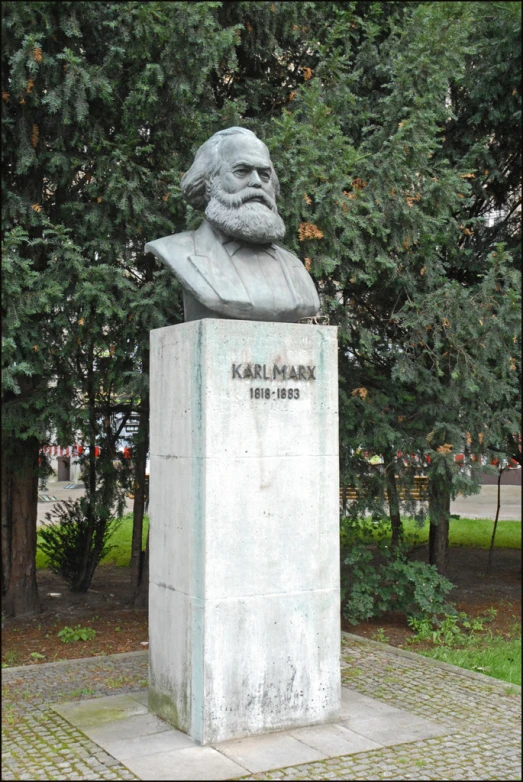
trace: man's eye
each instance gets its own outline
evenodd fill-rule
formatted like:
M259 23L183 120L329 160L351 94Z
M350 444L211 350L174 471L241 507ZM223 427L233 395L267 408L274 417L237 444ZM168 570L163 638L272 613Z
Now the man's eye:
M264 172L260 172L260 177L262 180L266 182L269 181L270 177L270 176L269 172L263 171Z
M234 173L238 176L246 176L248 172L249 171L245 168L238 168L240 169L236 169Z

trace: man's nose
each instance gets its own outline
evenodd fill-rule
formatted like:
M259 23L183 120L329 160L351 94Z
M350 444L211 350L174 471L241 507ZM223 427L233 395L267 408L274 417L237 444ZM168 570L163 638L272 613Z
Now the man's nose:
M254 187L261 187L262 183L257 171L253 168L249 181L249 186Z

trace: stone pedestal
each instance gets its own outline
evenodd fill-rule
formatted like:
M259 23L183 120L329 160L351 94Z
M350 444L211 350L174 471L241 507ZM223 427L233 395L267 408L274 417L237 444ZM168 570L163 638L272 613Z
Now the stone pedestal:
M327 721L336 717L340 703L340 663L338 412L336 328L297 324L205 319L152 331L151 338L150 584L149 610L150 654L149 708L202 744Z

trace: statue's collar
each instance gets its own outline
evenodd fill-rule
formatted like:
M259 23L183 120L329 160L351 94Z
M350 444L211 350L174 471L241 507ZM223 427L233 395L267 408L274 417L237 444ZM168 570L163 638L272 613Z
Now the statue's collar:
M254 254L265 252L275 259L277 259L277 247L273 244L253 244L242 242L225 234L219 229L213 226L205 219L200 227L199 232L205 227L205 234L209 235L209 231L213 234L231 257L240 249L245 248L250 249Z

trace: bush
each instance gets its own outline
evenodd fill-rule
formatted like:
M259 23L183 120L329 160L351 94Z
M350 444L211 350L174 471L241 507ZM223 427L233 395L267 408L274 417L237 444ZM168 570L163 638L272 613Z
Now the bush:
M88 641L94 639L96 635L96 631L92 628L82 627L79 624L74 627L65 626L62 630L57 633L58 636L64 644L81 641Z
M53 572L63 577L73 591L84 591L78 589L78 579L85 569L85 557L88 546L89 526L86 512L85 497L74 501L68 500L56 505L52 512L46 514L46 521L39 531L38 546L48 557L49 567ZM114 518L96 518L89 553L89 559L93 564L93 571L103 557L107 555L113 546L108 545L108 540L119 524L119 520Z
M446 615L440 618L435 616L419 619L412 617L407 621L409 625L416 633L412 638L408 639L408 643L416 643L422 641L430 641L436 646L474 645L481 637L477 634L485 630L485 623L493 620L497 613L496 609L491 608L486 611L484 616L472 618L463 612Z
M429 615L454 612L453 606L444 599L453 587L451 582L439 574L435 567L421 562L408 560L409 543L401 544L393 550L386 539L374 539L375 530L372 522L344 520L344 528L342 536L342 608L344 618L352 625L368 619L378 617L389 611L395 610L405 612L406 616L418 618Z

